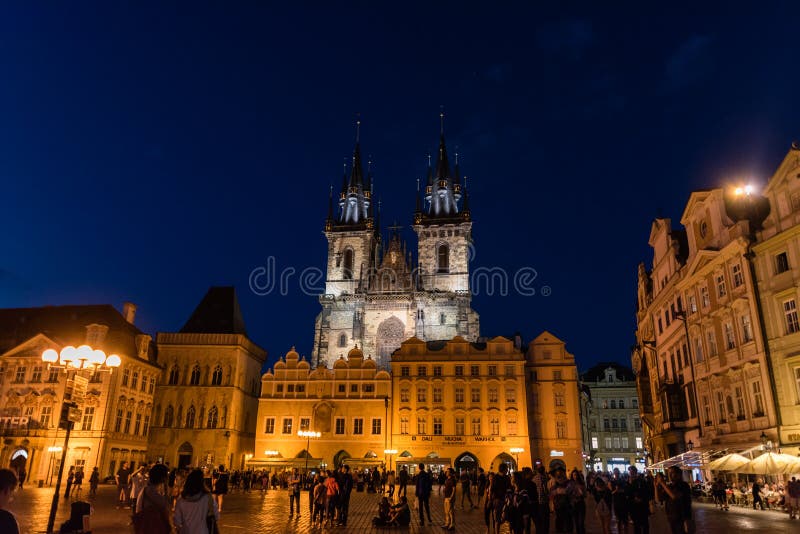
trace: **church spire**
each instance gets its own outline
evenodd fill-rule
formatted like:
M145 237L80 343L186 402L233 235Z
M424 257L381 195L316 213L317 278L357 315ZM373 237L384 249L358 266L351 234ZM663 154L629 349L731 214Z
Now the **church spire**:
M370 171L365 184L360 145L360 128L361 122L359 117L356 121L355 144L352 157L352 164L348 178L346 162L344 168L343 183L339 201L340 212L337 224L351 227L355 225L365 225L371 228L373 215L371 205L372 189L371 162L370 163Z
M429 155L428 182L425 193L426 211L423 218L432 219L441 219L457 217L458 211L458 202L460 198L460 185L455 187L450 167L444 133L444 114L443 109L440 113L440 140L435 173L431 169Z

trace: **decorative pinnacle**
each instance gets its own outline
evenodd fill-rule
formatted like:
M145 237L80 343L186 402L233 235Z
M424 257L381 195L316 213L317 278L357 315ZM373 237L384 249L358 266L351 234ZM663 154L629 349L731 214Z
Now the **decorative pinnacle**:
M428 163L429 168L431 165L431 155L429 152L427 155Z
M455 149L455 165L458 165L459 152L458 151L458 147L456 144Z
M358 144L360 140L360 123L361 125L360 117L360 113L356 113L356 136L355 140Z
M465 174L464 179L464 187L466 190L467 186L467 178L468 178Z
M419 176L416 180L417 184L417 192L421 191L420 190L420 179Z
M444 106L440 104L440 134L443 135L444 125Z

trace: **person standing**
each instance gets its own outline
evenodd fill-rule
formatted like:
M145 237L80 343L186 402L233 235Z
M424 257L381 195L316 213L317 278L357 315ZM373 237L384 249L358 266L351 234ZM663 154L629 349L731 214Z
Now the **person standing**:
M786 502L790 515L790 519L794 519L800 516L800 480L796 479L796 477L792 477L790 481L788 482L786 490Z
M477 483L477 496L476 500L478 505L480 505L481 501L485 494L487 485L487 477L483 468L478 468Z
M90 476L89 482L90 486L89 494L89 498L96 497L98 485L99 485L99 472L98 467L94 467Z
M476 508L476 507L471 498L471 481L470 477L469 472L465 470L466 471L462 471L460 478L461 488L461 509L464 510L464 502L465 496L469 503L471 508Z
M758 479L753 482L752 488L753 504L753 509L756 510L759 505L763 511L765 508L762 498L761 494L762 490L761 481L762 480Z
M499 532L502 521L503 510L506 499L506 495L512 488L510 479L508 475L508 465L505 463L500 463L499 468L499 473L495 474L491 481L488 491L490 503L490 521L495 532Z
M336 513L338 508L338 504L340 489L339 485L332 471L328 470L326 473L325 488L326 486L326 496L327 512L326 523L334 527Z
M393 501L396 481L395 473L392 469L387 474L388 498L389 496L390 501Z
M550 494L555 514L555 529L557 533L571 533L573 529L573 518L571 514L570 500L570 496L568 492L568 481L564 469L560 468L555 471L555 480L550 490Z
M623 487L627 502L627 510L633 522L633 534L649 534L649 504L652 497L649 485L645 479L638 473L638 469L634 466L628 466L629 479L627 484Z
M4 534L19 534L19 527L15 517L12 513L7 510L8 506L13 499L13 493L17 487L18 481L16 474L11 469L0 469L0 531Z
M17 474L18 478L18 486L21 491L23 489L23 485L26 479L27 475L26 469L23 465L22 467L20 467Z
M443 506L444 524L442 528L446 530L455 530L455 509L456 491L457 483L454 468L448 468L446 477L443 488ZM463 493L462 495L462 504L463 502Z
M146 531L142 531L141 534L166 534L170 533L172 529L170 519L170 509L169 502L166 496L166 484L168 476L168 470L166 466L162 464L156 464L148 471L148 482L142 491L140 491L134 505L136 514L142 513L146 509L154 509L161 521L159 522L149 522Z
M82 467L79 467L76 471L74 476L73 487L73 495L77 498L81 498L82 488L82 483L84 476Z
M536 490L536 503L534 519L535 528L537 533L541 532L545 533L549 532L550 518L548 477L545 472L545 469L540 460L537 463L537 468L536 473L533 477L533 484Z
M570 479L567 486L567 491L573 516L574 525L576 534L585 534L586 500L586 486L581 473L577 470L573 470L570 475Z
M212 485L213 487L212 494L217 504L218 512L222 513L222 508L224 496L228 493L229 479L229 473L225 470L224 465L219 465L218 471L212 475ZM299 508L299 499L298 501L298 510Z
M70 467L67 478L66 486L64 496L65 498L69 498L70 496L73 483L74 483L75 471L74 467Z
M595 514L602 528L603 534L611 534L611 518L612 496L605 481L599 475L595 479L595 489L594 493L595 507Z
M175 526L178 534L208 534L207 517L213 513L216 521L220 518L213 498L208 492L204 484L202 470L196 469L188 474L175 506L173 517Z
M401 469L398 476L399 485L398 494L397 492L398 497L402 496L406 496L407 492L406 488L409 481L409 475L405 464Z
M431 473L425 470L425 464L421 463L418 466L420 471L415 477L415 495L418 501L418 506L420 521L420 525L424 525L424 513L427 512L428 521L432 524L432 519L430 513L430 497L432 490L432 482Z
M128 463L125 461L115 475L115 481L117 485L118 495L118 508L125 507L128 505L128 484L130 475L130 471L128 467Z
M296 503L298 519L300 515L300 506L301 480L298 469L294 468L291 476L289 480L289 488L290 510L289 519L293 517Z
M682 478L682 473L679 467L673 466L668 469L669 483L664 479L663 475L659 475L656 479L657 489L660 493L660 499L665 505L665 510L670 529L672 534L684 534L693 529L688 528L692 520L691 499L691 489L688 484Z

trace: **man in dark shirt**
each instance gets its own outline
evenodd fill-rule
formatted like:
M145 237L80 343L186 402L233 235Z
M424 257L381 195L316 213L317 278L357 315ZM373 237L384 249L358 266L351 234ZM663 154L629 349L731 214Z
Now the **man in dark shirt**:
M119 507L126 506L130 497L128 488L130 472L127 462L124 462L121 467L117 472L115 477L118 489L118 495Z
M397 494L398 498L402 495L402 496L406 496L406 488L408 484L409 479L409 475L405 465L400 470L398 477L399 481L399 489Z
M346 526L349 512L349 502L353 486L353 479L348 465L343 465L340 471L340 475L337 480L339 484L340 491L338 504L339 506L339 520L338 525L342 526Z
M456 489L457 484L454 468L448 468L443 491L444 500L443 501L443 512L445 523L442 527L447 530L455 530L455 511Z
M761 490L760 479L754 482L752 486L753 505L754 511L759 505L763 511L765 508L761 495Z
M657 487L661 492L662 499L665 503L665 511L672 534L685 534L687 523L692 520L691 501L691 488L682 478L680 467L674 466L668 470L669 480L668 484L661 475L656 480Z
M4 534L19 534L19 528L16 520L13 514L6 510L13 498L13 493L17 486L18 480L14 472L9 469L0 469L0 532Z
M646 482L644 478L638 474L638 469L634 466L628 467L629 477L628 483L624 485L624 492L627 505L627 509L633 521L633 534L649 534L649 509L650 493Z
M432 489L432 480L430 472L425 470L425 464L421 463L419 465L419 472L415 477L415 494L418 500L418 505L420 520L420 524L424 526L424 512L426 512L428 517L428 521L432 523L432 519L430 513L430 504L429 502Z

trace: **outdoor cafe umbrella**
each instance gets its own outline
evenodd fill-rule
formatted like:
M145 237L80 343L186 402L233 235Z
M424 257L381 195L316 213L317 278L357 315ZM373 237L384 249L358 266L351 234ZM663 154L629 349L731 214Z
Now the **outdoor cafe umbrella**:
M794 472L799 468L797 460L791 455L774 453L770 451L762 454L751 461L737 471L749 474L782 474Z
M734 453L730 453L726 455L714 460L707 465L707 469L714 471L736 471L749 463L751 461L747 457Z

